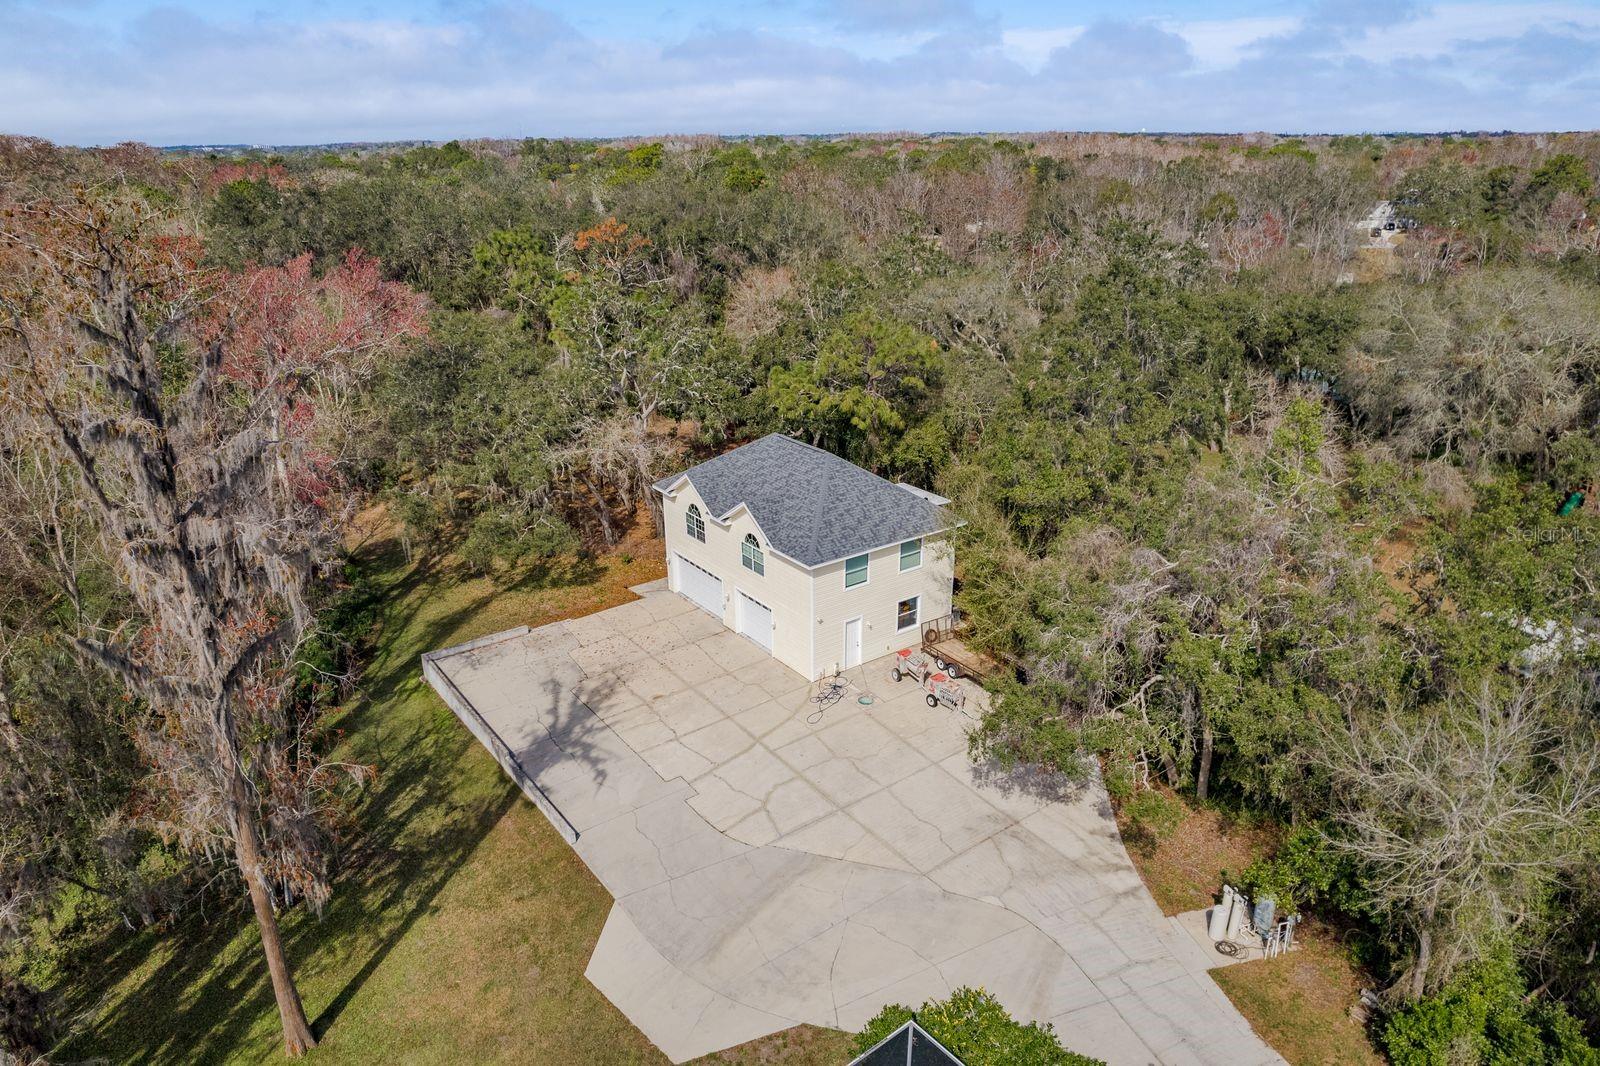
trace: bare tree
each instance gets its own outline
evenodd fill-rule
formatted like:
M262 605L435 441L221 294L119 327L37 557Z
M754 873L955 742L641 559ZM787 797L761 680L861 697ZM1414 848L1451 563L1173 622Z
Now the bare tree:
M744 272L732 288L728 300L724 321L729 332L741 342L747 342L770 334L781 325L785 312L785 304L794 299L796 286L794 271L786 266L770 269L753 268Z
M32 204L13 213L0 233L0 391L24 418L25 448L41 448L66 470L134 609L117 627L76 633L75 648L149 703L153 715L138 739L163 803L156 826L188 848L230 857L247 885L290 1055L298 1055L315 1044L279 935L277 908L298 897L318 906L328 897L327 799L341 767L317 762L307 722L284 701L296 647L311 629L321 570L337 548L332 457L318 452L312 391L419 328L417 297L370 274L306 288L294 283L269 288L296 304L290 343L265 343L274 331L258 328L264 300L259 274L243 280L198 270L195 245L135 202L82 195L74 202Z
M1562 718L1548 693L1530 682L1508 696L1483 689L1468 700L1411 713L1392 709L1375 717L1353 716L1344 730L1330 729L1314 753L1335 787L1331 846L1356 858L1366 873L1364 885L1411 943L1412 957L1396 983L1397 994L1414 1000L1441 985L1460 965L1482 955L1485 948L1531 921L1551 888L1594 856L1594 832L1600 825L1600 744L1591 725Z
M652 477L675 450L670 440L652 432L644 419L619 411L607 418L583 420L569 443L550 451L551 465L559 472L577 480L591 496L606 544L615 545L618 537L602 487L609 485L615 490L624 514L631 515L642 497L654 517L657 505L649 488Z
M1415 456L1461 456L1474 465L1497 460L1528 461L1548 473L1556 444L1566 435L1585 431L1600 410L1600 392L1593 383L1600 364L1600 340L1593 326L1600 304L1585 286L1554 279L1530 268L1480 271L1433 286L1391 284L1378 292L1365 326L1345 356L1345 380L1354 410L1361 421Z
M716 408L735 393L718 361L718 350L704 322L676 307L655 265L645 258L651 242L630 233L626 225L611 219L578 233L568 248L558 248L558 261L571 268L558 295L551 301L552 341L559 358L554 383L574 417L565 443L550 450L551 466L577 481L594 505L606 544L616 544L619 534L609 512L605 489L609 483L630 512L647 484L655 458L668 449L655 428L656 419Z

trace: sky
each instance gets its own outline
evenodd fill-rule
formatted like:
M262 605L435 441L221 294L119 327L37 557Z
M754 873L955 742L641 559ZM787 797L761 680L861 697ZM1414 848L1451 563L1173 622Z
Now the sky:
M386 0L0 0L0 132L41 136L63 143L276 144L480 137L782 133L1088 130L1336 132L1600 128L1600 0L1478 0L1474 2L1105 0L750 0L738 4L697 0Z

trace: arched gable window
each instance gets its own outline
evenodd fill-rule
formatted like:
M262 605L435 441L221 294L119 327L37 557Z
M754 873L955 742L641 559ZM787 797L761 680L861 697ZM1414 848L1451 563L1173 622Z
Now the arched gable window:
M703 543L706 539L704 522L700 511L697 505L690 503L686 515L686 526L688 535L692 538Z
M762 550L754 534L747 534L743 540L741 547L741 562L744 567L758 575L764 575L764 558Z

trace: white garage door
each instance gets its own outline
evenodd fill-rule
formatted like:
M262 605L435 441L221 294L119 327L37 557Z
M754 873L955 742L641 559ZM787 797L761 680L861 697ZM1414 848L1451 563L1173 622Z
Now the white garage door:
M722 618L722 584L721 579L680 555L676 555L679 592L696 604L719 618Z
M771 652L773 639L773 615L771 609L740 591L740 615L739 622L740 632Z

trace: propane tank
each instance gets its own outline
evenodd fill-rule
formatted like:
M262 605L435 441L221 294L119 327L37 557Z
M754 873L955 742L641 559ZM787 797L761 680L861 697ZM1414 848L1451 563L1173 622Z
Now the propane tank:
M1244 926L1249 916L1249 903L1246 897L1241 893L1235 893L1228 915L1225 929L1227 941L1237 941Z
M1231 885L1224 885L1221 901L1211 908L1208 916L1207 931L1209 938L1214 942L1226 939L1226 931L1228 916L1232 908L1235 891Z
M1264 896L1259 898L1254 908L1253 921L1254 927L1257 932L1264 936L1273 930L1276 912L1276 903L1274 897Z

